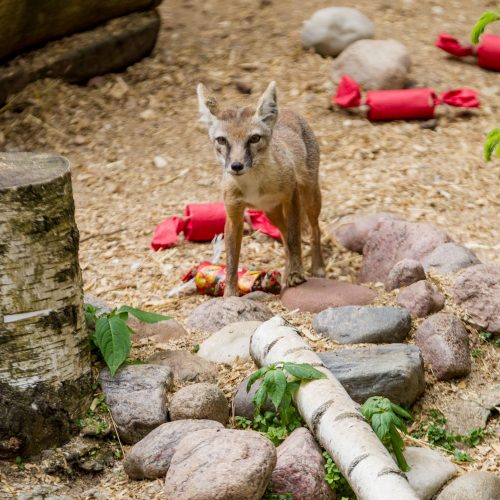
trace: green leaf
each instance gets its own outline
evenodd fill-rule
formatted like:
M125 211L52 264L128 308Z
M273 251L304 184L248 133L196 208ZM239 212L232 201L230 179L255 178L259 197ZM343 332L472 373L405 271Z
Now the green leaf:
M95 342L101 353L103 358L110 370L112 376L114 376L117 370L126 359L131 349L130 334L130 329L122 319L116 316L111 317L101 317L96 321Z
M391 408L393 412L408 420L413 420L413 419L412 415L408 411L401 407L391 402Z
M391 443L393 451L396 457L396 460L400 469L404 472L408 472L410 469L406 461L402 451L404 445L400 435L398 431L394 425L390 425L390 429Z
M167 320L172 319L171 317L155 313L145 311L127 306L122 306L116 310L117 314L125 313L129 313L136 317L139 321L146 323L155 323Z
M256 413L259 413L261 408L265 403L267 399L268 394L266 384L262 383L257 390L252 400L255 406L255 409Z
M310 365L306 363L292 363L284 362L283 365L283 369L287 371L291 375L301 380L310 380L326 378L326 375Z
M262 367L256 371L251 375L249 379L246 387L246 391L249 392L251 388L251 387L258 379L263 377L269 370L269 367Z
M500 128L497 127L489 132L484 147L484 155L486 160L490 161L493 155L500 157Z
M266 377L270 375L272 376L274 381L273 385L272 392L268 389L268 393L270 397L273 404L277 411L282 401L286 391L287 383L286 377L282 370L273 370L266 375Z
M483 13L473 28L471 33L471 37L472 43L477 44L479 41L480 37L484 32L486 27L491 23L500 20L500 9L497 11L488 11Z

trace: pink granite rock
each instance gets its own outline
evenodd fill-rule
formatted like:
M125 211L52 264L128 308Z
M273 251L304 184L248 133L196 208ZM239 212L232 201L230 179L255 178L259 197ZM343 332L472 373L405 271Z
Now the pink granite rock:
M285 289L281 296L282 303L286 308L291 310L296 309L313 313L319 312L331 307L335 307L351 305L366 305L372 303L376 296L375 292L365 287L348 283L322 278L309 278L306 282L296 287Z
M411 259L420 261L438 246L451 240L445 232L431 224L425 223L417 223L394 220L392 221L383 221L371 232L363 250L364 255L360 278L360 282L385 282L391 270L396 263L404 259Z
M418 281L426 279L425 271L421 263L412 259L403 259L394 265L390 272L386 281L386 289L391 290L403 287L408 286Z
M397 296L397 304L407 309L415 316L420 317L424 317L434 312L437 312L443 308L445 300L443 295L439 292L435 286L425 280L422 280L402 289Z

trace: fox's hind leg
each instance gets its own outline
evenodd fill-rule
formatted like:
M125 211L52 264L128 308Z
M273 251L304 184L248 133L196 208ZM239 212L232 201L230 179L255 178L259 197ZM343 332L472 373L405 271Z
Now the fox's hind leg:
M321 246L321 234L318 221L321 209L321 192L318 184L306 187L301 200L311 227L311 256L312 260L311 265L311 274L316 277L325 277L325 272Z

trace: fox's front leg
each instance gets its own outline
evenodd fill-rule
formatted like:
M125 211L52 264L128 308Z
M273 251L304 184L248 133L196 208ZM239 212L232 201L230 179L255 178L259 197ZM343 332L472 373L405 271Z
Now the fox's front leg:
M226 257L226 281L224 297L234 296L238 296L238 266L243 232L244 212L244 207L237 205L226 205L226 210L227 214L224 233Z
M288 249L287 256L288 260L286 268L287 270L285 284L290 287L296 286L306 281L302 266L301 243L301 227L300 204L299 194L297 189L295 189L289 202L285 209L287 227L286 242Z

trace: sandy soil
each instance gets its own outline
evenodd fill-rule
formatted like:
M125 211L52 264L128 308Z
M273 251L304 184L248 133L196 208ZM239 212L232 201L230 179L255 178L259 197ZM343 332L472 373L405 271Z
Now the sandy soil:
M203 298L194 295L171 300L166 294L192 266L211 256L210 244L181 243L167 252L152 253L149 245L155 225L168 216L181 215L187 203L220 200L219 171L203 127L198 122L195 86L201 80L224 102L254 102L272 78L278 82L280 103L304 114L314 130L322 147L321 182L324 204L321 220L324 230L340 216L352 213L391 210L411 220L432 222L447 230L454 239L472 248L483 261L500 265L500 162L484 163L481 150L486 132L500 122L500 75L463 62L452 60L432 45L440 30L465 38L481 12L497 4L488 1L430 0L392 2L388 0L347 0L342 4L358 8L375 22L377 38L395 38L410 47L413 61L412 79L417 86L431 86L439 92L463 86L481 91L482 108L466 116L443 116L435 130L422 129L419 123L398 122L375 124L331 107L330 60L302 50L299 42L300 24L316 10L329 4L321 1L276 0L269 5L261 5L258 0L207 0L203 2L171 0L160 6L163 23L158 44L152 55L121 74L99 77L80 87L47 80L31 84L0 111L0 147L5 150L54 152L66 156L72 164L77 223L81 233L80 255L85 290L116 306L125 303L170 314L182 321ZM93 488L105 498L155 498L161 490L161 482L139 483L128 482L119 463L106 474L65 480L41 474L35 462L22 471L4 461L0 466L14 490L23 491L23 484L63 482L63 493L84 499L83 492ZM481 345L484 355L474 361L472 376L458 383L434 383L429 375L429 387L416 412L439 405L466 390L472 392L493 379L499 358L493 346ZM242 264L281 269L283 263L280 244L248 231L243 241ZM353 281L360 260L325 237L328 277ZM498 466L491 437L480 450L472 450L478 460L468 467L493 470ZM245 367L237 378L227 383L228 369L221 375L221 384L228 393L249 370ZM288 315L293 322L310 329L309 315ZM252 94L244 97L237 89L238 82L251 86ZM167 160L166 168L155 167L153 160L158 154ZM471 330L472 345L478 347L477 331ZM201 338L197 336L179 347L190 347ZM382 302L391 303L391 294L381 297ZM11 498L4 482L5 498ZM145 347L135 349L140 357ZM159 347L147 346L148 352Z

